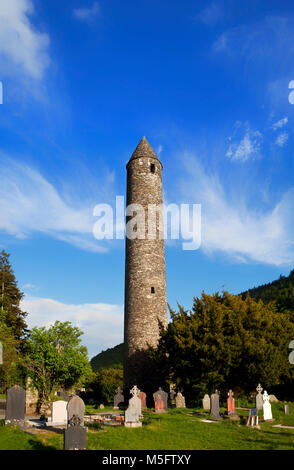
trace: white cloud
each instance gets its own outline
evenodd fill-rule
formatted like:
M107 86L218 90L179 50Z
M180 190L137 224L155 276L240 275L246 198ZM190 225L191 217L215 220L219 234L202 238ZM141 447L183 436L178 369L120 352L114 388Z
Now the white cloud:
M226 183L222 183L219 177L215 174L209 174L205 172L193 155L186 154L185 159L188 176L181 184L180 189L186 200L202 204L202 242L201 249L207 254L222 252L236 260L246 262L256 262L275 265L284 265L291 266L294 262L294 216L293 212L294 198L294 188L285 193L277 203L265 211L249 204L245 199L244 188L240 188L240 194L233 193Z
M48 53L49 39L48 35L40 32L35 29L32 24L29 17L34 11L32 0L2 0L0 3L0 63L2 74L10 74L12 69L15 74L17 72L34 79L41 79L50 62Z
M289 136L290 135L286 132L284 132L279 134L275 142L275 144L281 147L285 147L283 146L287 143Z
M94 2L92 6L88 8L82 8L74 9L73 14L75 18L81 21L84 21L88 22L92 21L97 18L100 14L100 7L98 2Z
M261 144L262 140L262 134L258 131L252 131L247 127L245 134L241 140L234 142L235 139L231 142L227 151L225 155L233 161L239 161L244 162L250 159L260 157Z
M25 290L28 290L35 291L40 289L35 285L31 283L28 283L24 284L21 288Z
M1 184L0 189L0 231L5 232L20 239L30 236L35 233L43 233L88 251L99 252L107 251L106 245L96 241L91 231L96 220L93 216L93 207L100 202L106 202L108 181L106 173L104 184L96 194L97 199L92 202L78 202L67 194L63 194L59 191L37 171L28 166L17 163L1 154L0 173Z
M218 22L223 18L223 10L219 4L213 2L208 6L201 11L198 15L198 17L201 21L207 25L212 26L216 24Z
M48 327L58 320L63 322L69 321L80 328L84 333L82 339L82 343L88 347L89 354L90 358L102 350L117 345L123 341L123 306L99 303L71 304L65 304L56 300L31 296L26 295L21 303L22 310L28 312L27 321L29 328L36 326L44 326Z
M272 129L276 131L277 129L281 128L287 124L288 122L288 117L285 117L281 119L272 125Z

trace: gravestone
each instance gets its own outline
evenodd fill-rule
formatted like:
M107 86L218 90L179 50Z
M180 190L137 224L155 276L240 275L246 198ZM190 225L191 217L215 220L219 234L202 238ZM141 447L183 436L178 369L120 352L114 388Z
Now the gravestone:
M141 392L138 395L138 397L141 401L141 408L143 409L147 409L146 400L146 393L142 392L144 391L139 391Z
M176 400L175 398L176 404L176 408L186 408L185 399L185 398L182 394L181 392L178 392L176 396Z
M68 424L70 427L70 423L73 417L79 418L80 422L80 426L84 426L84 419L85 405L82 399L76 395L71 398L67 404L67 418Z
M154 401L155 403L155 411L158 412L165 412L168 406L168 393L164 391L160 386L158 390L158 391L153 394Z
M211 395L211 404L210 413L214 419L221 419L220 413L219 398L219 393L217 389L214 394Z
M129 404L127 409L125 412L125 420L124 425L127 427L138 427L142 426L142 422L140 422L139 418L142 412L141 404L141 400L138 396L140 392L141 391L135 385L130 391L132 397L129 401Z
M25 421L26 394L25 389L17 385L7 390L6 406L5 423L7 425L24 425Z
M52 403L52 413L51 418L48 418L47 425L52 426L66 426L68 422L67 409L68 402L63 400L59 400L61 401L56 401Z
M273 418L272 416L271 405L269 401L269 396L267 393L267 391L264 391L263 396L263 417L264 421L268 420L272 420Z
M252 427L257 427L258 425L258 409L256 408L254 408L249 410L249 414L246 425Z
M69 426L64 432L64 450L85 450L87 441L87 430L84 426L83 428L81 419L77 415L73 415L69 422Z
M263 389L259 383L256 389L256 391L259 393L256 396L256 407L258 410L262 410L263 408L263 397L261 391L262 393Z
M99 407L100 409L104 409L105 408L104 404L100 404Z
M284 407L285 414L289 415L290 413L290 408L289 404L285 404Z
M234 394L232 390L229 390L228 394L227 403L227 411L229 416L231 416L236 415L235 406Z
M206 410L210 410L210 398L208 394L205 394L203 400L202 398L203 409Z
M174 405L175 403L175 398L176 394L175 389L175 384L170 384L170 391L169 395L170 399L170 403Z
M119 404L124 402L124 397L122 393L122 391L120 387L119 386L116 390L116 393L114 397L114 405L113 405L116 410L119 406Z

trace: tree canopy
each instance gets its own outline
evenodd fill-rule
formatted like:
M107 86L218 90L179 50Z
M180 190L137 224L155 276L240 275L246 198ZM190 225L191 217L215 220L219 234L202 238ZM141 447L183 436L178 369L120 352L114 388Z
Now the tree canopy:
M28 376L31 377L33 385L39 392L40 402L47 401L52 393L59 387L67 389L81 384L88 376L92 372L88 358L87 348L81 345L81 337L83 333L79 328L74 326L69 322L62 322L56 321L54 325L48 328L42 327L36 327L31 330L28 338L27 353L23 361L23 364Z
M253 391L259 381L266 387L270 387L294 378L293 366L288 363L288 347L290 340L294 338L294 325L289 314L277 312L276 306L272 303L264 304L261 300L256 301L248 296L244 299L225 292L212 295L202 294L201 298L194 298L192 312L187 312L180 306L177 312L170 309L172 320L167 330L161 329L161 336L157 350L151 350L151 355L157 368L169 380L176 383L178 387L184 390L187 397L198 396L204 393L210 393L216 389L239 387L246 392Z

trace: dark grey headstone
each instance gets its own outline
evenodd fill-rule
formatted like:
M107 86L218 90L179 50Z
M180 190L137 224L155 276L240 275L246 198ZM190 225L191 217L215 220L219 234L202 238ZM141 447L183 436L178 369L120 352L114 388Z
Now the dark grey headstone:
M84 422L84 418L85 406L84 401L79 397L75 395L69 401L67 405L67 411L68 417L67 415L68 421L68 425L71 426L71 421L74 416L78 418L80 421L80 425L83 426Z
M211 404L210 413L214 419L221 419L220 413L219 398L219 392L216 390L214 394L211 395Z
M124 401L124 397L122 393L122 390L119 388L117 388L116 391L116 393L114 397L114 407L118 407L120 403L123 403Z
M7 390L7 395L6 407L5 424L7 425L11 425L24 424L25 418L26 397L26 393L24 389L17 385Z
M87 432L86 428L81 426L78 423L74 426L73 417L71 421L72 425L71 426L67 428L64 432L64 450L82 450L86 449L87 441Z

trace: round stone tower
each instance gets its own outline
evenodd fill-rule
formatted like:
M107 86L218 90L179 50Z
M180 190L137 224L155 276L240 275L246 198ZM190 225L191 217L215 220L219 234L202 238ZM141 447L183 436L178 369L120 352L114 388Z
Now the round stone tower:
M167 324L167 310L165 264L165 251L163 234L162 191L162 164L144 136L127 164L127 207L131 204L139 204L143 207L145 215L145 223L144 232L138 233L138 238L131 239L126 236L125 290L124 346L124 387L128 388L133 386L144 387L148 366L146 351L148 345L156 346L159 338L159 320L166 328ZM149 226L148 223L148 207L149 209ZM139 212L134 212L135 217ZM127 224L129 219L127 215Z

